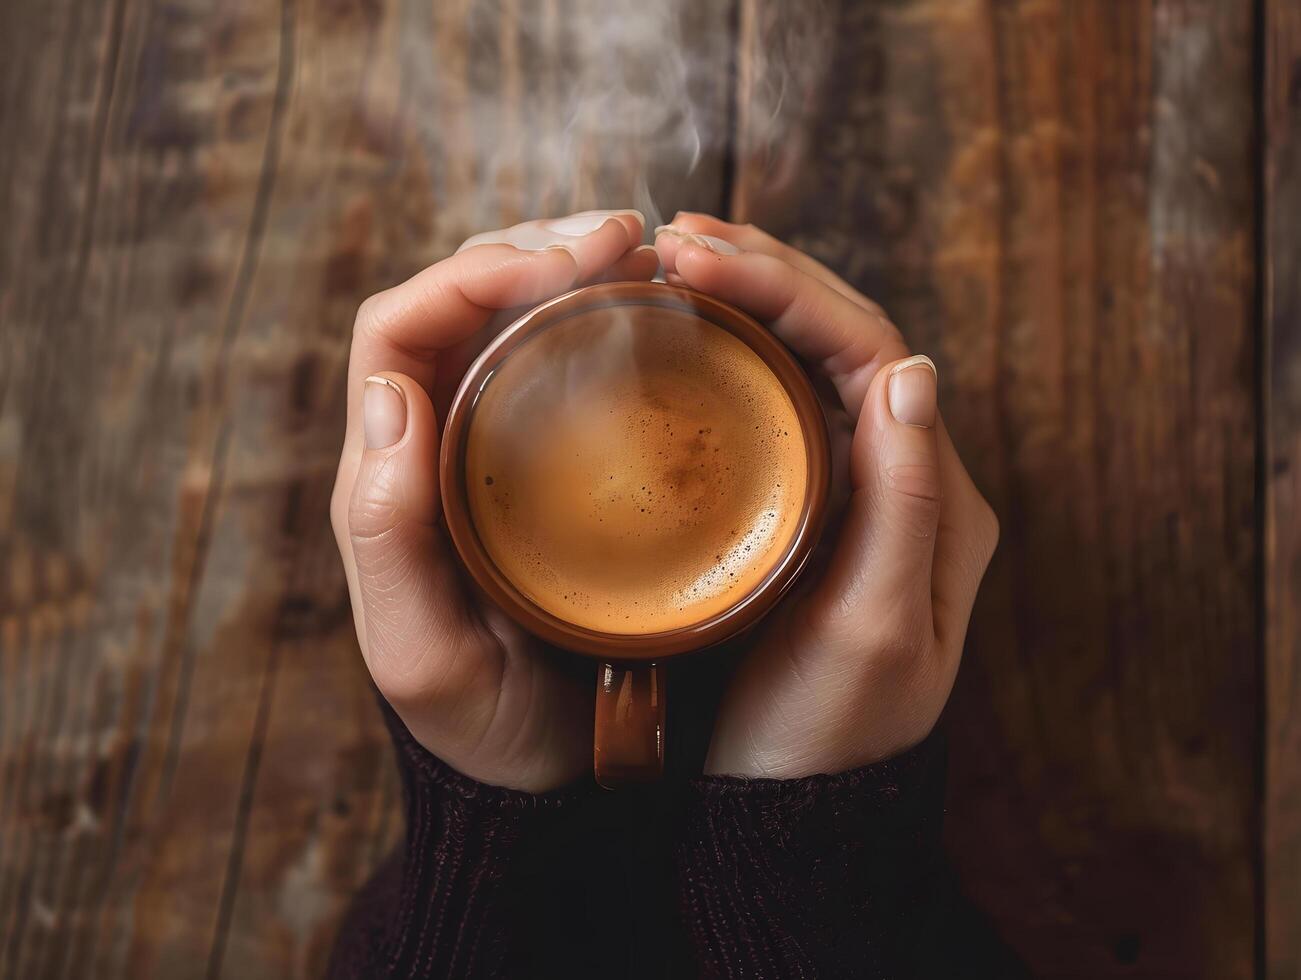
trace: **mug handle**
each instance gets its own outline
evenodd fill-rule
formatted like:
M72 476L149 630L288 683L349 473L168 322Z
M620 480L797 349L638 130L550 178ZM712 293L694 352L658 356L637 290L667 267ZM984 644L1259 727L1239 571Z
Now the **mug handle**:
M597 783L608 789L659 780L663 770L665 713L665 673L662 665L655 663L620 665L605 663L597 667L594 743L594 772Z

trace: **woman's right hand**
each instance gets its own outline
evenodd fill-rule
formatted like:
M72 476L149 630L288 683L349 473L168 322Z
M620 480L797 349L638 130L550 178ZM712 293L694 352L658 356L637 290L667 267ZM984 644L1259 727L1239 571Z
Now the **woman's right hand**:
M593 692L589 671L571 673L541 652L540 643L465 589L453 551L440 524L438 473L439 425L466 368L489 339L524 309L587 282L652 278L659 263L653 248L641 245L644 218L635 211L584 212L554 221L535 221L472 237L456 254L362 303L356 318L349 364L347 429L331 504L332 523L346 572L359 643L374 682L419 743L454 768L479 781L536 793L559 787L591 770Z
M897 755L922 741L936 724L954 683L977 590L998 540L998 521L965 469L937 411L937 371L929 358L913 355L882 309L818 262L753 226L732 224L708 215L681 213L657 235L657 247L668 278L730 302L764 322L812 370L829 380L840 405L828 413L835 433L847 433L850 497L829 544L828 561L751 635L751 647L731 678L720 706L705 771L710 774L787 778L850 770Z

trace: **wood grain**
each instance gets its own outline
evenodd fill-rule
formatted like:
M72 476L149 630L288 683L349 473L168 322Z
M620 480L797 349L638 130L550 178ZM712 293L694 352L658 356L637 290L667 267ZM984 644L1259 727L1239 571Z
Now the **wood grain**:
M1301 275L1301 234L1296 225L1301 211L1301 5L1291 0L1272 0L1265 4L1263 58L1264 184L1263 188L1264 300L1263 330L1266 346L1262 378L1266 419L1262 469L1265 500L1264 542L1266 741L1265 855L1266 973L1273 980L1294 980L1301 975Z
M817 255L887 305L915 345L939 361L946 421L1005 529L954 698L950 848L969 896L1028 971L1044 976L1251 976L1260 929L1270 977L1301 976L1301 515L1301 251L1292 216L1301 212L1301 14L1294 0L1261 0L1263 38L1253 47L1253 5L1202 0L1078 3L1059 0L639 2L631 0L222 0L18 0L0 5L0 636L0 977L317 977L343 905L399 833L396 777L360 659L325 514L341 430L347 338L360 299L450 252L469 233L528 217L596 206L732 210ZM1264 187L1258 186L1255 100L1264 107ZM1254 308L1257 233L1263 243L1265 311ZM1259 460L1257 399L1268 408Z
M801 102L776 153L742 130L734 212L814 253L885 304L915 346L938 360L944 414L968 466L1003 520L1003 543L982 595L950 717L954 738L949 846L967 892L1034 976L1253 976L1255 969L1257 686L1255 451L1253 24L1250 5L1194 2L1087 4L1041 1L917 3L830 4L826 77ZM793 7L768 0L745 0L742 12L742 65L790 33Z
M396 777L356 643L326 514L342 427L344 369L353 313L361 299L448 253L471 232L534 216L641 200L715 210L721 202L732 40L725 7L627 5L626 16L657 17L665 42L690 54L665 83L577 30L611 11L594 0L436 3L213 0L28 0L0 7L0 214L0 659L0 977L313 977L321 974L341 908L398 833ZM649 84L673 84L695 111L691 118L629 110Z

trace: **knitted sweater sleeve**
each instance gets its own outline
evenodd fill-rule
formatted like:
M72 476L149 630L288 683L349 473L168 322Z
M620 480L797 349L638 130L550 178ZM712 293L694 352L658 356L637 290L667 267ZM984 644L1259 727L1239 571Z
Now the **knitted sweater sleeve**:
M666 791L605 793L589 781L557 792L535 795L484 785L458 773L423 749L386 707L405 788L407 823L406 843L358 894L339 933L327 975L331 980L511 977L863 977L943 976L929 965L941 862L938 837L943 795L943 751L936 737L892 760L839 775L782 781L702 778Z
M693 783L677 851L683 922L693 944L702 975L713 978L820 977L891 978L940 975L937 917L941 914L947 881L940 843L944 785L944 750L938 735L892 760L843 773L790 780L701 779Z
M420 746L387 706L383 709L394 742L404 786L407 826L404 846L387 861L354 900L338 936L327 974L330 980L414 980L418 978L475 978L531 975L530 958L549 953L530 940L549 916L535 910L538 895L551 891L559 902L582 902L581 882L551 875L557 863L541 860L569 849L572 827L587 822L583 812L600 790L587 783L556 792L537 795L482 784L454 770ZM582 907L567 910L581 918Z

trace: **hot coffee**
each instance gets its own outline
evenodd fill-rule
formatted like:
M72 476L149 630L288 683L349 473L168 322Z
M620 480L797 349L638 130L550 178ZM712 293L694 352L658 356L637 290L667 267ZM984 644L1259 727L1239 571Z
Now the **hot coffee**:
M751 347L726 330L680 308L641 309L635 328L616 307L579 312L528 337L493 370L475 401L465 440L465 490L473 528L492 561L519 592L545 611L576 626L611 634L652 634L698 624L740 603L782 561L796 535L809 488L808 453L799 416L783 383Z

